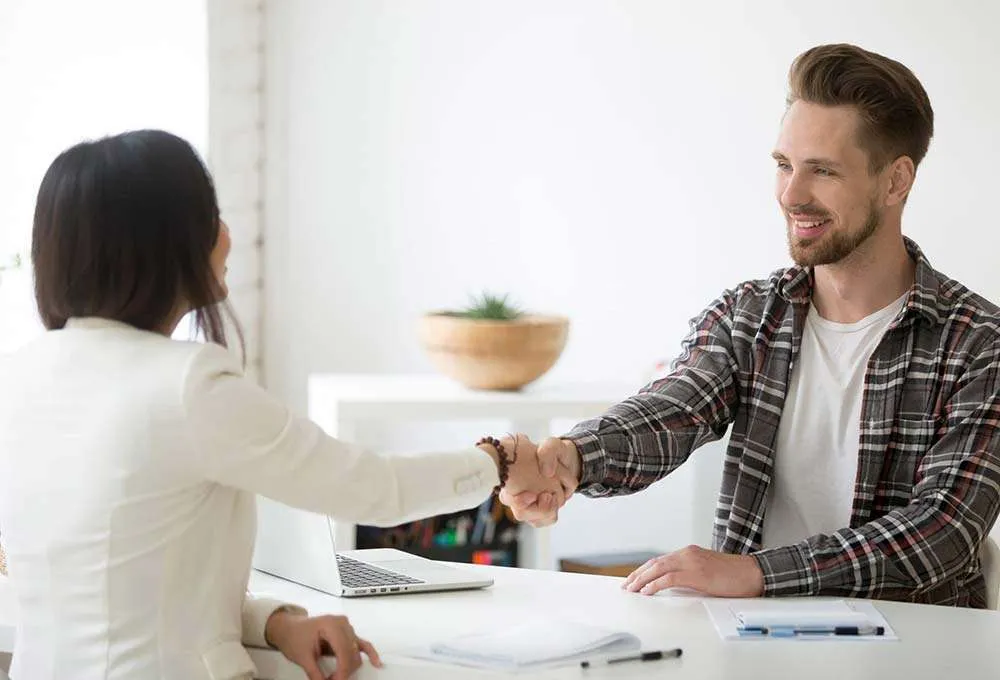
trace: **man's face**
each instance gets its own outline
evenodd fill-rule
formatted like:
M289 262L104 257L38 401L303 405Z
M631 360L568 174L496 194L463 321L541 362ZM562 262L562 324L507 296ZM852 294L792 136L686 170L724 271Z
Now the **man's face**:
M828 107L799 100L786 112L773 156L777 163L776 196L786 218L789 248L792 259L800 266L835 264L851 254L879 229L881 222L881 206L877 176L869 173L869 156L857 145L861 119L852 107Z

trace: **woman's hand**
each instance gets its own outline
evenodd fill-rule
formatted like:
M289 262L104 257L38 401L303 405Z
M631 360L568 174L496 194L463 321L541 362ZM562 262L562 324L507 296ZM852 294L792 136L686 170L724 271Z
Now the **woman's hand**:
M309 680L328 680L318 665L321 655L332 653L337 659L336 673L331 677L335 680L347 680L362 664L361 652L365 654L375 667L383 667L380 657L371 643L358 637L346 616L328 615L313 617L279 610L270 616L267 622L265 636L268 642L282 652L284 656L304 669Z

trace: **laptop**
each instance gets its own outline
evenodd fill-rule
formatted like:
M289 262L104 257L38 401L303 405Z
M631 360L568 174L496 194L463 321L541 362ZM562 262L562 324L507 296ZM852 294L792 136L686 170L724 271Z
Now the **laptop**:
M386 548L343 551L336 550L333 521L327 516L296 509L269 499L258 497L258 524L253 566L257 570L334 596L351 597L483 588L493 585L493 579L477 573L473 570L452 567L399 550Z

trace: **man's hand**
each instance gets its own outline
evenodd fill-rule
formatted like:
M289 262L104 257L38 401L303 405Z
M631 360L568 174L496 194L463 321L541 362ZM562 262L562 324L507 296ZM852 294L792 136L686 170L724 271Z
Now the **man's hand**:
M704 549L698 546L692 545L678 551L649 560L627 577L622 587L628 591L651 595L663 589L676 587L691 589L705 595L724 597L757 597L763 595L764 583L763 574L755 559L748 555L733 555Z
M543 476L551 478L556 477L560 482L568 499L579 485L582 464L579 452L573 441L550 437L546 439L539 445L537 455L540 470Z
M283 653L286 658L303 668L309 680L329 680L319 667L319 660L322 655L332 653L337 659L336 671L332 678L336 680L346 680L362 665L361 653L366 654L374 667L383 667L377 652L371 643L358 637L345 616L328 615L311 618L303 615L279 610L270 616L266 624L265 637L269 643Z
M552 480L557 483L558 493L540 495L527 492L519 493L517 486L508 485L500 492L500 501L510 507L516 519L538 527L550 525L558 520L558 510L574 492L579 482L580 470L580 457L575 445L571 441L554 438L545 439L537 448L526 438L520 438L518 451L519 461L522 451L527 451L531 457L537 460L536 464L539 472L546 480Z

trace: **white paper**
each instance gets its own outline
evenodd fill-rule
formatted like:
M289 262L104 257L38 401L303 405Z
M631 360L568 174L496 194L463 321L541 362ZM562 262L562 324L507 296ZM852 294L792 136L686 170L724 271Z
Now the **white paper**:
M826 641L895 641L899 638L881 613L872 602L860 600L818 600L804 598L793 600L759 600L705 599L704 604L722 640L757 641L761 640ZM849 617L851 622L846 624L885 628L883 635L837 636L815 635L803 635L792 637L752 636L741 636L738 629L741 625L741 615L752 620L765 620L769 618L776 622L770 625L837 626L839 621ZM863 617L864 623L858 624L859 618Z
M246 649L258 671L254 677L266 678L268 680L302 680L306 677L302 668L290 661L279 650L248 647ZM319 662L320 668L327 677L336 671L336 659L332 656L323 656Z
M640 651L641 645L639 638L629 633L574 622L546 620L502 628L495 628L466 635L433 644L425 658L468 666L513 671L574 663L584 660Z
M856 611L843 600L822 601L806 600L791 601L787 600L747 600L731 608L738 621L745 627L800 626L832 627L837 626L861 626L872 625L865 613Z

